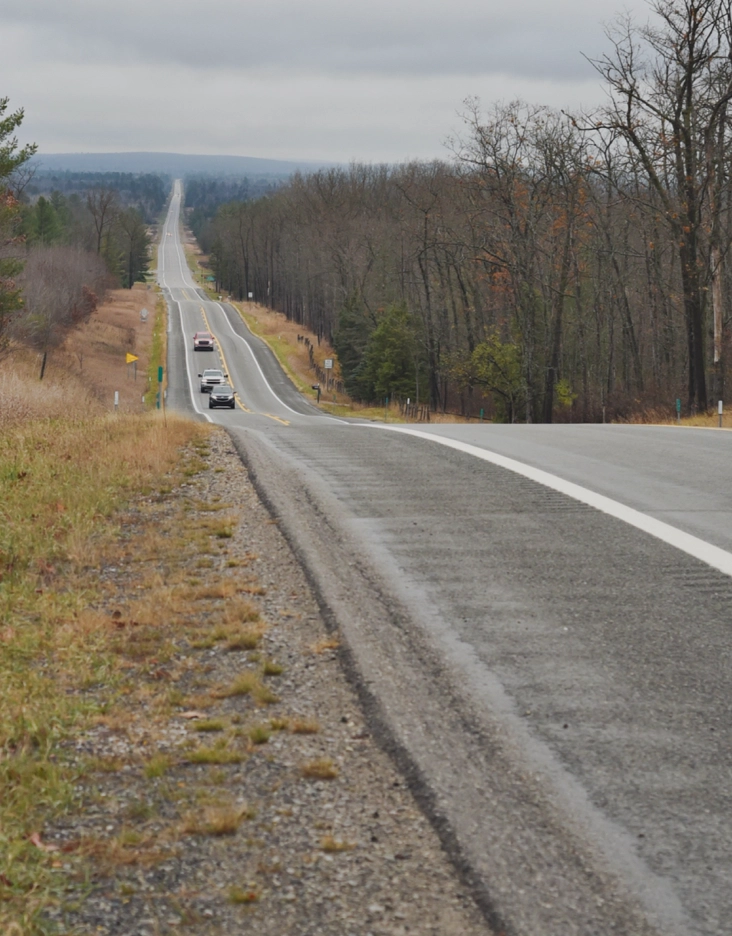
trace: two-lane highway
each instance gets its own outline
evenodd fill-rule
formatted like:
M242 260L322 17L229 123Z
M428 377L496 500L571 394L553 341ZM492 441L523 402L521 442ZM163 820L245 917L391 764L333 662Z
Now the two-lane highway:
M212 301L194 281L188 267L181 239L180 216L182 192L181 183L176 181L160 244L157 275L169 305L169 341L171 345L168 404L179 409L192 409L203 418L229 425L243 424L228 412L208 409L208 395L200 393L198 377L204 368L221 367L229 376L229 381L238 393L238 412L249 416L245 424L251 426L264 425L267 421L285 425L304 416L309 420L324 421L329 419L296 392L267 346L249 331L235 310L224 304ZM193 333L205 330L210 331L216 339L216 349L213 353L193 350Z
M405 432L329 419L298 396L269 353L228 306L204 301L186 271L177 229L180 190L176 189L162 241L159 279L170 297L170 405L210 417L194 377L214 355L193 354L191 335L208 324L216 336L245 410L214 411L210 418L227 426L252 475L307 570L325 613L341 631L345 656L373 724L400 763L497 929L519 934L721 934L732 930L732 577L721 570L732 557L732 433L632 426L411 426Z

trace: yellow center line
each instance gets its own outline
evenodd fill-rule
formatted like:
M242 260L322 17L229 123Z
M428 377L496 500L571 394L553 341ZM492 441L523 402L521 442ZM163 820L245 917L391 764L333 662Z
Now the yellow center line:
M186 300L190 300L190 298L186 291L187 290L182 290L183 295Z
M218 340L212 331L209 324L204 308L201 306L201 311L207 331L212 335L217 346L219 355L224 366L224 369L228 376L229 369L223 350ZM244 412L251 413L251 412L241 401L237 395L235 399L237 404Z
M226 362L225 356L218 340L210 327L204 307L200 305L200 308L207 331L211 333L216 343L221 360L227 373L229 372L229 368ZM258 415L263 415L285 426L290 426L290 421L268 413L263 413ZM241 401L237 395L236 400L237 404L244 412L253 413Z

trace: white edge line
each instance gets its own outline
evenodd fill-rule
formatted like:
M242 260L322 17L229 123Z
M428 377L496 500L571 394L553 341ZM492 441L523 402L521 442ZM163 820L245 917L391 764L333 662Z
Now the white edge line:
M227 313L222 304L218 302L213 302L222 312L232 334L236 338L243 342L247 348L261 377L267 388L275 399L285 408L295 415L300 416L305 415L294 410L282 400L275 392L266 378L249 342L235 331Z
M351 425L346 421L327 413L308 414L296 411L283 401L275 392L267 380L250 344L246 338L235 331L228 314L221 303L215 302L214 304L218 306L224 314L227 323L234 337L245 343L260 374L266 386L278 402L296 416L302 416L309 418L318 415L324 416L343 425ZM245 328L249 328L246 323L240 315L239 318Z
M191 401L195 411L204 417L208 422L213 422L211 415L198 409L194 392L194 386L191 375L189 355L186 349L184 353L185 362L188 379ZM180 325L182 334L185 334L183 326L182 308L180 302L170 299L178 306ZM185 348L185 340L184 345Z
M612 499L542 470L507 457L470 444L418 430L391 426L366 424L367 428L379 429L410 435L443 445L486 461L561 493L626 523L676 548L727 575L732 576L732 554L699 538Z
M175 305L178 309L181 332L185 336L181 303L174 299L165 280L164 248L166 243L169 215L164 225L159 257L158 274L161 286L169 291L168 306ZM188 353L184 353L191 402L196 413L202 416L209 422L213 422L211 415L199 410L194 393ZM173 239L175 248L179 246L177 235L179 209L176 215L176 223L174 227L176 235ZM181 271L180 251L176 248L176 254ZM169 332L172 318L169 314ZM179 195L179 191L175 191L173 198Z

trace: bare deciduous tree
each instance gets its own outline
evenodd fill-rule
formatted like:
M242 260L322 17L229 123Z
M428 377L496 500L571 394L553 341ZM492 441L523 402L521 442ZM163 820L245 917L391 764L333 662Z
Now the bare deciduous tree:
M95 254L71 247L37 247L28 252L21 280L25 307L13 322L12 336L37 350L43 355L42 378L47 354L62 342L68 329L86 320L96 309L99 294L103 293L108 274L104 261Z

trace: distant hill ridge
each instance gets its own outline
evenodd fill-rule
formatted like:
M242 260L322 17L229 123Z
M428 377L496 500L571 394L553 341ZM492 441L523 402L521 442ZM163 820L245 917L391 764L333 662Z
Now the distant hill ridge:
M45 171L155 173L178 177L196 175L267 176L280 178L289 176L298 171L306 173L336 164L322 162L288 161L241 156L215 155L198 155L152 152L126 152L122 153L80 153L60 154L42 153L33 158L32 163Z

